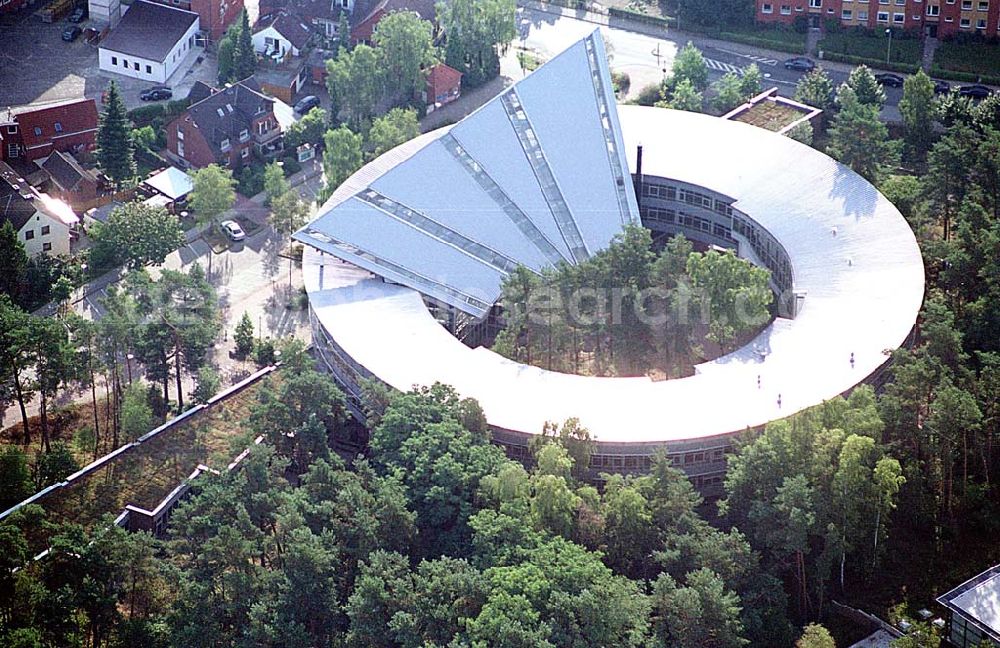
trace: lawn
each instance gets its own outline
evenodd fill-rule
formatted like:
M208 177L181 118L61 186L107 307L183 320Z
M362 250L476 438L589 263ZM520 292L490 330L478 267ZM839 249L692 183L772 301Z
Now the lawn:
M946 70L968 73L985 76L1000 77L1000 45L993 43L961 43L945 41L940 43L935 52L934 62L936 66Z
M863 58L870 59L873 66L886 61L886 55L889 44L888 38L880 30L876 33L849 31L828 34L819 43L817 48L823 51ZM894 63L915 64L920 61L922 54L922 47L920 39L906 38L894 34L891 45L890 61Z
M803 117L803 113L789 106L779 104L772 101L763 101L737 116L735 120L754 125L771 131L776 132Z

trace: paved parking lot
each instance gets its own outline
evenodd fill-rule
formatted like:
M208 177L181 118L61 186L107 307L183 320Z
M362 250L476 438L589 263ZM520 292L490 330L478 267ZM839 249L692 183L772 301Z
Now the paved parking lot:
M62 30L70 24L64 17L54 23L44 23L33 13L45 5L45 1L0 20L0 108L84 97L94 98L100 103L100 96L113 78L120 84L129 109L141 105L138 95L141 90L150 86L149 82L103 72L98 69L98 47L86 43L82 37L71 43L61 41ZM167 83L174 89L174 98L183 98L197 79L215 84L217 70L215 57L196 47ZM88 20L79 25L84 28L90 25Z

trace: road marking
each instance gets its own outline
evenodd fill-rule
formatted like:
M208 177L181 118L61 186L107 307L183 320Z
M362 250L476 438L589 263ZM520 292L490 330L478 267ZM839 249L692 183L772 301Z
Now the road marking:
M708 68L726 73L732 73L738 75L743 75L745 70L735 65L708 58L703 58Z
M752 60L760 64L765 65L776 66L779 62L775 59L774 59L758 55L746 54L723 49L721 48L714 48L720 51L735 56Z

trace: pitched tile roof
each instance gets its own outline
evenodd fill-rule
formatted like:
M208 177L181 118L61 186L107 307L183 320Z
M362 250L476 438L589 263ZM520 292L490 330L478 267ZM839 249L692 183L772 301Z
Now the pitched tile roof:
M14 117L20 126L23 145L29 150L49 144L53 139L91 130L96 131L98 124L98 116L96 104L93 99L79 99L40 107L23 109Z
M436 96L442 91L452 88L460 83L463 73L441 62L429 69L427 80L427 84L432 96Z
M260 93L257 85L251 78L218 91L190 107L179 119L189 119L199 128L216 155L222 154L221 145L222 141L228 139L231 145L235 145L242 130L250 131L253 120L265 114L273 113L273 99Z
M0 161L0 223L10 220L15 230L20 230L36 212L34 203L35 193L27 182L8 165Z
M199 80L194 83L188 95L189 105L191 105L199 102L210 96L217 91L215 88Z
M100 48L159 62L164 61L172 49L199 17L198 14L161 4L140 0L133 3L111 34L101 43Z
M387 14L397 12L411 11L417 13L421 19L434 22L436 15L435 0L380 0L368 6L366 12L362 13L364 0L359 0L355 10L355 15L361 18L351 23L356 24L366 21L379 11L383 11Z
M290 42L297 49L303 49L311 35L309 28L303 24L300 18L285 11L280 11L266 26L261 28L271 27L277 31Z
M57 151L50 155L42 165L58 186L64 190L71 191L75 189L80 182L87 180L97 181L93 173L82 168L72 155Z

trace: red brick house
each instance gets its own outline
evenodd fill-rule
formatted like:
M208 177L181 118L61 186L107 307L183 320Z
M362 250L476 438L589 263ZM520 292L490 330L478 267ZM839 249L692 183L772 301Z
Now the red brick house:
M756 0L756 20L760 23L792 24L799 18L805 19L811 27L822 27L824 20L832 19L847 27L861 27L883 31L887 28L918 31L927 36L941 37L959 33L976 33L986 37L1000 37L1000 3L986 0L880 0L876 3L860 2L849 0Z
M193 12L198 14L200 19L200 29L208 34L210 40L217 43L223 36L228 26L238 19L244 7L244 0L150 0L158 3Z
M93 99L80 99L60 102L39 107L31 106L10 111L0 117L0 160L26 159L32 161L46 157L56 151L73 153L85 150L93 150L96 146L96 137L98 126L98 114L96 104Z
M436 17L435 2L431 0L379 0L372 4L359 0L351 22L351 40L353 44L360 43L371 44L379 21L386 15L390 13L408 11L416 13L420 18L436 25Z
M168 155L181 166L200 168L215 163L237 170L250 161L252 157L271 158L282 150L282 131L273 111L274 100L262 94L255 81L249 79L214 92L207 97L193 104L183 113L166 126L167 146Z
M46 193L62 200L70 205L76 213L80 213L96 205L100 187L100 180L95 172L83 169L72 155L58 151L48 157L41 166L49 175L51 180Z
M463 73L443 63L432 66L428 72L426 89L423 93L422 99L427 108L428 113L459 98L461 94L461 80Z
M27 4L29 0L0 0L0 15L7 13L14 13Z

